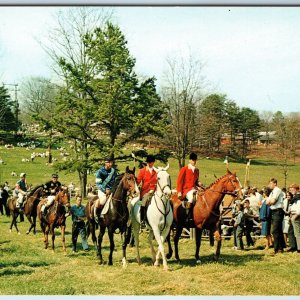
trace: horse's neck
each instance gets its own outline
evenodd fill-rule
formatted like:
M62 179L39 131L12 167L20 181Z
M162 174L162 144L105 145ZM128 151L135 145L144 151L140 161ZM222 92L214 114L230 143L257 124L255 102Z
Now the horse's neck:
M112 198L113 202L118 203L118 202L122 202L124 195L125 189L123 187L123 180L121 180L112 196Z
M213 208L219 207L225 195L225 194L223 190L223 183L221 186L220 182L217 183L215 183L209 188L204 192L203 196L209 198L209 204L211 203Z

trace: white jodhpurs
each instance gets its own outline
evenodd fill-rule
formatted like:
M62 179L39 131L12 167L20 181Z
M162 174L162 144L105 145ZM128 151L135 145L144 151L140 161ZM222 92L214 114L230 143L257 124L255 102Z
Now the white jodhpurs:
M55 196L51 195L47 197L47 202L43 205L41 209L42 211L42 213L45 209L47 207L51 206L51 205L53 202L55 198Z
M23 203L24 195L23 194L19 192L18 194L17 203L16 201L16 206L17 208L21 207Z
M100 203L100 205L104 205L106 202L107 197L105 193L100 190L98 190L98 198L100 198L95 201L99 202L96 204Z
M186 194L186 198L189 203L193 203L194 201L195 195L197 191L195 188L193 188Z

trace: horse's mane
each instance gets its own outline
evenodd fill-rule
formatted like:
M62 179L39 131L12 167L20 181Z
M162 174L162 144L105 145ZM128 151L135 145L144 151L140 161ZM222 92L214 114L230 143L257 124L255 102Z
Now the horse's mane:
M39 188L43 187L43 185L37 185L39 186L34 187L29 193L27 197L29 197L33 195Z
M206 188L208 189L212 187L212 186L220 181L225 177L229 174L228 173L224 175L217 179Z
M117 176L112 187L111 193L112 193L113 195L116 190L119 184L123 177L123 175L126 173L124 173L117 175Z

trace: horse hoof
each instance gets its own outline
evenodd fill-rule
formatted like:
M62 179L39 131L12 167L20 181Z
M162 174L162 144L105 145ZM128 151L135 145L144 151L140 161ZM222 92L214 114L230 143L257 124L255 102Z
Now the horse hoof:
M163 270L165 271L169 271L170 269L169 270L168 266L164 266Z
M159 262L155 262L154 265L154 266L159 267L160 263L159 265Z
M196 262L196 264L201 264L201 260L199 259L197 259Z
M18 236L19 235L22 233L18 232Z
M172 257L172 253L167 253L166 256L167 259L170 259Z
M30 232L28 231L26 232L27 236Z

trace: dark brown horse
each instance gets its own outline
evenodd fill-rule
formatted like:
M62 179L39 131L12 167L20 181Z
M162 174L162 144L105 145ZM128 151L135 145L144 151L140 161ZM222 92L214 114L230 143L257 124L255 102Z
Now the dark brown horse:
M223 199L226 194L240 195L241 191L241 184L235 173L231 173L228 169L227 174L218 179L213 183L203 192L198 191L196 197L196 202L193 209L193 214L194 224L186 224L186 210L182 205L182 201L179 200L176 193L172 198L174 222L176 230L176 233L174 237L175 255L176 260L180 261L178 250L178 242L183 229L184 228L196 228L196 250L195 257L198 263L200 260L199 252L201 243L201 238L203 229L207 229L214 234L214 237L217 241L217 249L213 259L218 260L220 253L221 246L220 209L220 205ZM170 234L167 239L168 241L169 251L166 258L171 258L173 252L170 241Z
M61 187L60 191L56 194L53 204L49 208L46 216L43 216L41 209L42 205L46 203L47 198L41 200L37 207L37 212L39 219L41 228L43 232L44 236L45 249L49 248L48 247L48 235L50 230L52 237L52 250L54 251L55 230L56 226L61 228L62 241L63 249L64 254L66 255L65 239L66 215L65 217L66 211L66 207L70 208L70 201L68 189L67 187Z
M131 236L127 233L127 225L129 214L127 204L128 192L133 193L136 188L135 175L134 177L135 168L132 172L127 166L125 173L118 176L112 189L111 199L106 201L111 201L107 213L101 218L99 218L99 223L100 229L98 237L98 244L97 241L95 232L96 228L96 222L89 209L92 199L87 205L87 232L92 234L92 239L99 256L99 263L103 265L102 250L102 243L103 237L107 227L110 243L110 251L108 265L112 265L113 261L112 257L115 246L114 241L114 233L119 228L122 240L123 257L122 261L124 266L127 266L126 255L126 249L129 237Z
M30 223L30 227L26 233L28 235L33 228L33 233L36 234L36 228L37 208L39 201L40 203L41 198L45 197L45 194L43 185L42 185L35 187L27 196L27 200L25 201L24 208L24 213Z

